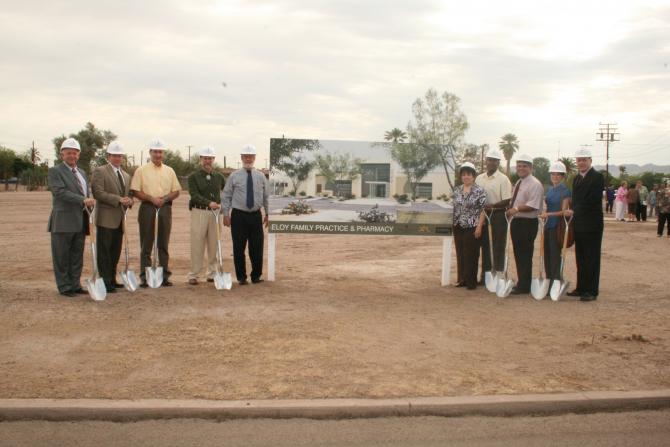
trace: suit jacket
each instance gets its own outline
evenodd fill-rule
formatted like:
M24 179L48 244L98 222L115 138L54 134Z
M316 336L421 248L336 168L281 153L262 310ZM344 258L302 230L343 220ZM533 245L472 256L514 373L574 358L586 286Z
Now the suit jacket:
M123 208L120 202L121 198L129 196L130 192L130 183L131 179L129 174L122 170L121 171L124 184L124 188L122 189L114 169L111 164L109 164L96 168L92 174L92 187L93 196L96 200L97 211L96 214L96 225L112 229L118 229L123 218Z
M574 211L574 230L577 232L593 232L602 231L604 226L603 219L602 201L604 186L604 176L600 173L591 168L582 179L579 174L573 179L572 202L572 207Z
M48 181L52 194L52 209L48 224L48 231L54 233L75 233L87 228L88 216L84 211L84 207L83 202L86 197L81 191L77 179L70 169L64 162L48 170ZM82 175L88 187L89 182L84 171L77 167L78 172Z

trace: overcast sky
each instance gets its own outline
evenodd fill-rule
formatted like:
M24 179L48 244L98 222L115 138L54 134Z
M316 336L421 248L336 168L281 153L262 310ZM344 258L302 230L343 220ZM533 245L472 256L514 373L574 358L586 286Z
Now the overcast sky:
M522 152L551 159L571 154L582 144L592 144L595 163L604 163L604 143L594 142L600 121L617 123L621 141L611 147L610 163L670 164L670 1L425 1L302 0L176 1L60 1L0 0L0 143L23 152L34 140L44 156L53 159L52 137L78 131L87 121L116 133L129 152L138 154L154 136L183 153L210 144L235 167L240 147L250 142L259 148L258 165L266 166L270 137L286 137L378 141L393 127L405 128L411 116L411 103L432 87L458 95L470 125L466 142L496 146L503 133L517 134Z

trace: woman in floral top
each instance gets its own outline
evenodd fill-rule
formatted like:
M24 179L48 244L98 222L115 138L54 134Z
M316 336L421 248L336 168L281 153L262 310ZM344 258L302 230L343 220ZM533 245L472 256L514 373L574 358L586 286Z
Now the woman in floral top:
M470 290L475 289L477 285L477 274L482 228L485 218L483 212L486 200L485 191L479 186L475 184L476 172L474 165L469 162L465 162L458 171L463 184L455 188L453 195L454 206L453 229L457 260L457 282L456 287L466 287Z

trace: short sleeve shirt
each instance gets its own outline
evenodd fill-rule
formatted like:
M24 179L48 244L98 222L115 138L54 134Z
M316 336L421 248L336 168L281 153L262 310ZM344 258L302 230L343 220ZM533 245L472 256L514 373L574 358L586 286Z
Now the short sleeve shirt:
M493 175L490 176L485 172L476 177L475 183L485 191L486 195L486 205L492 205L506 199L510 199L512 195L512 186L508 177L500 171L496 171Z
M476 227L479 221L480 215L484 207L486 200L486 195L483 189L476 184L471 187L469 194L465 194L463 190L463 185L456 187L453 194L454 202L454 224L462 228L471 228Z
M563 183L561 183L557 186L552 186L547 192L545 199L547 212L556 212L561 210L564 199L571 197L571 192L567 186ZM544 228L549 229L555 229L558 225L558 220L561 217L555 216L549 216Z
M513 203L510 204L511 207L528 206L534 209L532 211L519 212L513 217L518 218L537 218L543 209L543 201L544 189L540 181L531 174L517 182L519 189L517 194Z
M172 192L182 190L177 177L172 168L164 164L157 166L154 163L150 162L136 170L131 181L131 189L142 192L154 197L162 197Z

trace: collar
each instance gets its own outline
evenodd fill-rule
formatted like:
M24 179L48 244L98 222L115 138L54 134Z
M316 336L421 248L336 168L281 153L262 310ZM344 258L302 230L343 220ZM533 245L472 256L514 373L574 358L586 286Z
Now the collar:
M592 168L593 170L593 166L592 165L589 169L582 173L583 172L579 171L579 175L582 175L580 176L585 177Z

